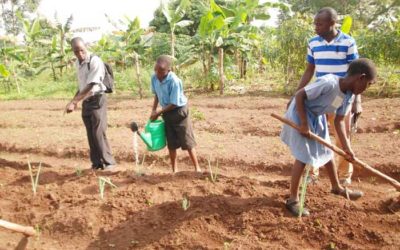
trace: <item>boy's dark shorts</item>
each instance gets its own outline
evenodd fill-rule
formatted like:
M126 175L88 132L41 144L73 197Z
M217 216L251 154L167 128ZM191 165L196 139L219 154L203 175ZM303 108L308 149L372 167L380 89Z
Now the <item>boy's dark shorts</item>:
M187 105L177 108L171 111L164 113L162 116L165 122L166 135L167 141L167 145L169 149L175 149L182 148L182 150L186 150L194 148L196 145L191 122L189 118L189 113Z

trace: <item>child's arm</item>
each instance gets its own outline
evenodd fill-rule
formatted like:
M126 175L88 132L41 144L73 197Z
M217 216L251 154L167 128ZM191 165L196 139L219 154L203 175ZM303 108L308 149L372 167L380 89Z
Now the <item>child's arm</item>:
M304 136L309 137L310 135L310 131L308 125L307 117L305 108L304 101L306 100L307 96L305 91L304 88L303 88L296 92L295 96L296 106L296 110L298 114L300 121L300 130L299 132Z
M153 105L151 114L150 119L151 121L152 119L152 121L157 119L159 115L157 112L157 108L159 101L157 95L154 95Z
M334 122L336 131L342 146L342 148L350 157L350 161L352 158L353 160L355 156L353 151L352 150L350 145L350 141L347 139L345 125L345 116L339 115L337 114Z
M166 112L170 111L176 108L177 106L173 104L170 104L163 108L159 111L157 113L157 108L159 101L157 95L156 96L155 94L153 103L152 112L150 118L151 120L155 120L161 115Z

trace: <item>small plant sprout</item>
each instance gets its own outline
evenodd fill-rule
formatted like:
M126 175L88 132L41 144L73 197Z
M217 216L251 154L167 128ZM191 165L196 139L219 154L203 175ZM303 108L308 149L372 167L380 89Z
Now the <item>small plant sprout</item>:
M311 167L307 165L306 168L306 172L304 178L303 176L303 180L301 188L300 200L299 217L301 217L304 210L304 206L306 193L307 187L307 179L309 175L310 169Z
M190 206L190 202L189 200L185 195L182 200L182 207L185 212Z
M76 168L75 172L78 177L82 176L83 171L82 170L80 166L78 165Z
M39 240L41 232L41 228L40 228L39 224L36 224L34 228L36 232L35 236L36 234L36 239Z
M214 173L212 169L211 162L210 158L209 160L208 158L208 165L209 169L210 177L211 182L215 183L217 181L218 173L216 172ZM217 158L216 167L215 169L218 169L218 160Z
M145 161L146 155L147 154L144 154L142 160L142 162L138 165L137 163L135 173L137 176L143 176L145 174L145 170L143 166Z
M33 169L31 165L30 161L28 161L28 166L30 174L31 179L32 189L34 196L36 196L38 183L39 183L39 179L41 168L42 163L40 161L38 169L36 173L36 176L34 176Z
M225 240L224 245L224 250L228 250L230 247L230 242L226 242Z
M103 201L104 197L105 185L108 184L113 188L114 188L118 187L112 183L110 179L111 178L105 177L99 177L99 186L100 196Z
M205 116L204 113L199 110L195 107L193 107L191 111L191 115L193 119L193 120L198 121L200 121L205 120Z

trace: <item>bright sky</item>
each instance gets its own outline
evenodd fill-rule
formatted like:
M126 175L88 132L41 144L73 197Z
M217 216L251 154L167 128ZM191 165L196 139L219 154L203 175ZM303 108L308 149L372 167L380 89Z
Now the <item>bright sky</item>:
M125 15L132 19L139 17L142 27L147 27L149 22L153 19L154 12L160 5L160 0L143 0L139 1L131 0L114 0L110 1L104 0L42 0L38 9L38 13L52 20L56 20L54 18L56 12L59 19L63 24L72 13L74 19L72 25L72 29L84 27L100 27L100 30L94 32L78 33L73 35L79 35L87 41L92 41L97 40L101 37L102 33L106 33L114 29L113 27L108 21L105 15L106 13L114 22L123 19ZM168 0L164 0L164 2L168 2Z

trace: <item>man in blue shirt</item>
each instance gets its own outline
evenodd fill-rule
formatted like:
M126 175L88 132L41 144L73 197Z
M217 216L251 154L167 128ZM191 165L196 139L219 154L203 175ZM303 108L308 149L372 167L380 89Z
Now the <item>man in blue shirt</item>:
M182 81L171 70L172 61L170 57L162 54L157 60L154 69L155 73L151 79L151 85L152 93L155 95L150 120L156 120L161 114L165 122L166 135L168 148L173 172L175 173L178 171L177 166L177 149L188 150L188 152L196 171L201 172L198 162L196 152L194 147L196 146L191 122L189 118L189 111L187 105L187 99L183 92L183 88ZM161 110L157 111L158 104L160 104L162 108Z
M301 79L297 90L301 89L309 83L314 74L317 78L329 74L333 74L340 77L344 77L351 62L359 57L355 40L350 36L336 29L337 16L337 12L333 9L329 7L325 7L318 11L314 19L315 31L318 35L309 41L307 49L307 67ZM353 171L353 166L342 157L339 157L338 169L342 174L344 179L342 184L350 184ZM361 104L361 96L357 95L353 104L352 111L355 121L362 111ZM346 133L347 139L350 140L351 126L351 115L350 113L345 117ZM330 124L330 128L335 132L335 138L338 146L341 147L333 123L335 114L328 114L327 116ZM313 174L315 178L319 175L316 169Z

